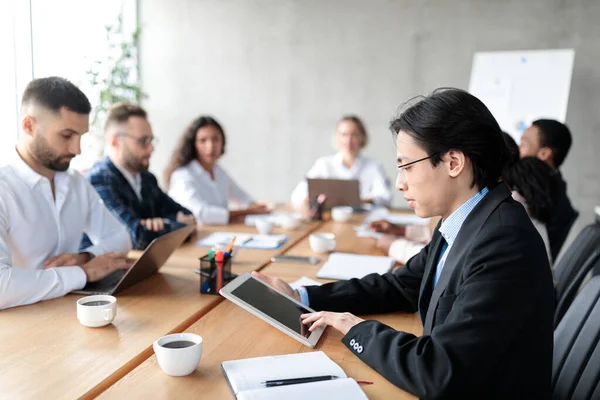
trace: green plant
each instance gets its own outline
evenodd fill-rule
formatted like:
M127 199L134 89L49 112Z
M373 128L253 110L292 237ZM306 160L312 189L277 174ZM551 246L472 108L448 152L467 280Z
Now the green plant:
M138 62L138 47L141 31L139 27L128 37L124 37L122 17L120 14L116 23L105 25L108 53L108 57L104 60L96 60L86 72L89 81L97 95L97 102L92 111L92 119L91 124L95 131L101 131L100 126L103 122L108 109L112 104L123 101L139 104L147 95L143 92L139 83Z

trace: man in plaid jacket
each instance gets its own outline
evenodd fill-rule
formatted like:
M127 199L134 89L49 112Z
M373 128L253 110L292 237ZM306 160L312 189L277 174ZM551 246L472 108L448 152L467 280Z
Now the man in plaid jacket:
M140 106L124 103L117 103L110 108L105 125L105 133L110 154L104 160L97 163L85 174L103 200L106 206L128 229L134 249L143 249L155 238L182 227L196 222L191 212L173 200L159 187L156 177L148 170L150 157L156 143L145 111ZM87 244L88 238L84 237L82 245Z

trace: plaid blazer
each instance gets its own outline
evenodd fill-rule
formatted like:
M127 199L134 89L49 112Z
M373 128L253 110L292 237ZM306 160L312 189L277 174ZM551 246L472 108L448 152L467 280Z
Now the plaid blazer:
M107 156L103 161L98 162L86 173L86 177L99 194L106 206L118 220L126 226L130 235L132 243L134 249L144 249L153 239L186 225L176 221L176 214L180 211L186 214L191 214L191 212L173 200L159 187L156 177L151 172L141 172L141 201L137 196L135 192L127 180ZM160 217L165 219L164 230L157 232L147 230L140 222L144 219ZM85 234L80 248L85 248L91 244Z

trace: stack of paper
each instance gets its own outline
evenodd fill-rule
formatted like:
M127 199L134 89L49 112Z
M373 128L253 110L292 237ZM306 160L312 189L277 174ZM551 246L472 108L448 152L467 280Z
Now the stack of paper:
M286 235L258 235L243 233L219 232L215 232L197 242L197 246L202 247L211 247L220 244L228 244L235 235L236 240L235 244L241 248L266 249L279 249L288 239Z
M348 280L354 278L361 278L372 273L384 274L390 271L395 264L395 260L391 257L373 256L360 255L345 253L332 253L329 257L328 261L324 264L317 274L317 278L328 279Z

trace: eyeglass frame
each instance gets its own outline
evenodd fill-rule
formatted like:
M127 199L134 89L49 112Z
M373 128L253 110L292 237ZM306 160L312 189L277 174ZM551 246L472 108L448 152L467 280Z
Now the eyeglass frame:
M436 156L439 156L439 153L436 153L426 157L397 166L397 171L399 172L406 167L428 159L430 159Z
M155 136L151 136L143 138L139 138L129 134L122 132L118 132L114 135L120 137L127 137L131 138L144 148L146 148L150 146L151 145L157 145L159 142L159 138Z

